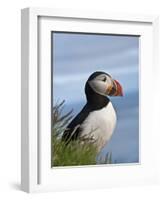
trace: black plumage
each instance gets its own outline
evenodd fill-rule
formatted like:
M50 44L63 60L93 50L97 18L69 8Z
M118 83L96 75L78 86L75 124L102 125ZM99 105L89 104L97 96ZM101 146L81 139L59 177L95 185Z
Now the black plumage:
M65 140L67 144L69 141L78 139L82 130L81 127L81 125L91 112L101 109L107 105L110 101L108 97L101 95L97 93L92 89L88 83L89 81L93 79L97 76L101 74L105 74L109 76L111 76L103 72L96 72L92 74L88 79L85 86L85 91L87 102L86 104L80 112L70 123L67 127L63 134L62 139L64 142Z

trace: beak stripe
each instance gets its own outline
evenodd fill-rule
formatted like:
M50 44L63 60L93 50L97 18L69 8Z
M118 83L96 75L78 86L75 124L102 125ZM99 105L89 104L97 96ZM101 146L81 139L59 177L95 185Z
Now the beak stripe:
M113 86L112 85L108 87L106 93L109 94L110 94L111 90L112 92Z
M116 93L117 87L114 81L112 82L113 84L113 86L109 94L111 96L112 96Z

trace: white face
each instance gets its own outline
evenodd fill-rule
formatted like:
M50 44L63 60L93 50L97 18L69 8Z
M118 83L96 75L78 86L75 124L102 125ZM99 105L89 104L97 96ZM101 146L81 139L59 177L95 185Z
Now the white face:
M100 74L100 75L96 77L92 80L88 82L91 88L97 93L101 95L107 96L108 94L107 92L110 86L111 89L113 86L113 79L109 76L105 74Z

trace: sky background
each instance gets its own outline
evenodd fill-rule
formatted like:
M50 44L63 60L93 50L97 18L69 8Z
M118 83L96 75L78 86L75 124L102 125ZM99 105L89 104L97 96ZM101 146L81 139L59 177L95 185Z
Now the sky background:
M89 76L96 71L103 71L111 75L115 79L119 81L123 88L124 96L122 97L112 97L110 98L117 113L117 117L118 119L115 131L110 141L105 146L98 157L104 157L108 152L112 152L112 161L115 163L128 163L139 162L139 90L138 86L139 44L139 37L133 36L104 35L90 34L59 33L58 33L53 33L53 88L53 104L66 100L64 112L70 111L72 108L74 116L82 109L86 102L84 90L85 84Z

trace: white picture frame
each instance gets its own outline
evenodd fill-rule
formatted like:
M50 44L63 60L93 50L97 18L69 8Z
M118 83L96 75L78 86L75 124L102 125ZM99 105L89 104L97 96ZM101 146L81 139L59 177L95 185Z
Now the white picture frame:
M158 109L157 100L150 95L150 92L154 90L157 96L158 44L158 16L143 16L96 12L69 11L40 8L26 8L22 10L22 19L21 23L22 31L22 51L21 49L22 57L21 63L22 67L22 84L22 102L21 151L21 184L22 190L27 192L48 191L54 191L78 189L86 189L105 188L117 186L153 184L158 183L159 178L158 167L158 140L159 130L157 126L157 118L155 110ZM141 58L140 65L140 114L140 160L139 164L123 165L113 165L81 167L69 167L52 169L50 164L51 156L50 151L50 114L51 104L50 102L51 82L46 80L51 80L51 53L50 32L55 30L60 31L92 32L118 34L137 35L141 35L141 43L140 54ZM149 107L151 112L149 115ZM45 135L47 131L49 134Z

